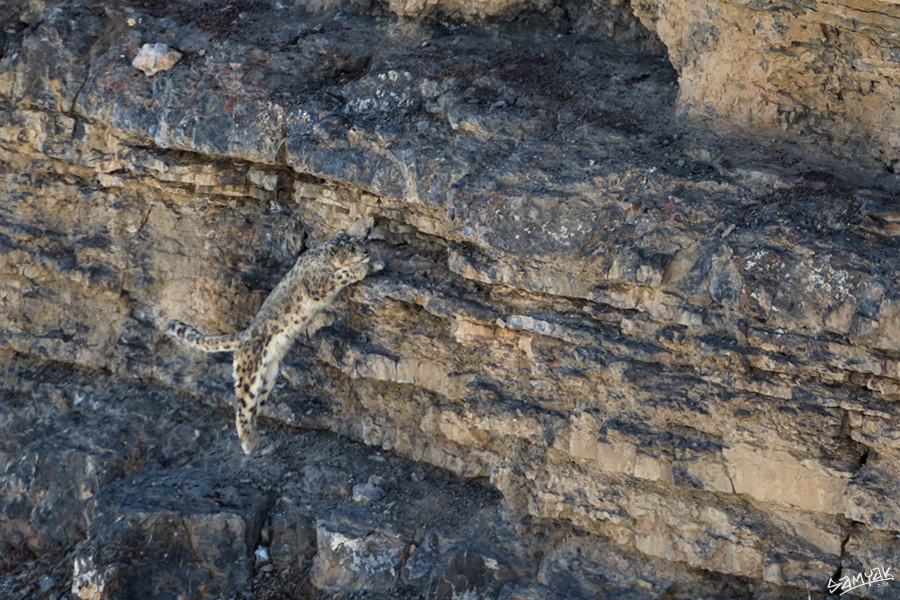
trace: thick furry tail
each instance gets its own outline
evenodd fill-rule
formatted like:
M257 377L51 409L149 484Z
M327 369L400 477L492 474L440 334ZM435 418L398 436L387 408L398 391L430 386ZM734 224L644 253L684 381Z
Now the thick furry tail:
M195 348L205 352L223 352L234 351L240 344L242 337L242 332L216 336L208 336L203 334L191 326L179 321L174 320L169 322L166 328L166 334L183 341Z

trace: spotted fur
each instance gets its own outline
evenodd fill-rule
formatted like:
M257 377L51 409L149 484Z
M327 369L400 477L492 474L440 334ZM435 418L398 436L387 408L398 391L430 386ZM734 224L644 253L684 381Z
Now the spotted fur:
M244 453L250 454L260 447L256 413L265 403L279 373L283 357L296 338L316 314L329 305L343 288L364 278L370 269L368 255L357 240L343 233L338 236L303 253L294 266L270 294L248 328L241 332L216 336L206 336L187 324L173 320L167 325L166 333L204 352L234 352L233 369L235 388L239 402L236 418L237 429ZM371 268L380 268L380 263Z

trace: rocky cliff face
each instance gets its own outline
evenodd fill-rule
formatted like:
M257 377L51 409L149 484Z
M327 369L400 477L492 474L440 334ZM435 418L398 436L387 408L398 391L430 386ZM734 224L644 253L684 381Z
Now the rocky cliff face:
M345 3L300 7L267 1L159 3L17 2L0 8L0 350L5 359L0 416L0 588L17 597L152 598L287 594L512 598L805 598L841 577L897 564L900 494L900 287L897 264L891 59L897 20L890 4L701 3ZM371 249L388 266L342 295L289 353L264 421L262 453L244 459L231 424L230 358L192 354L161 335L166 320L177 317L211 333L243 329L299 251L361 221L371 226ZM150 76L132 64L147 43L178 52ZM897 598L900 584L855 589L855 593ZM720 132L699 128L708 115Z
M633 3L635 15L666 44L674 67L680 72L679 107L684 114L698 121L711 121L815 148L837 157L855 169L872 170L870 178L880 171L896 173L900 157L900 119L896 111L900 90L895 83L900 57L896 26L900 8L893 0L841 0L822 2L688 1L662 2L640 0Z

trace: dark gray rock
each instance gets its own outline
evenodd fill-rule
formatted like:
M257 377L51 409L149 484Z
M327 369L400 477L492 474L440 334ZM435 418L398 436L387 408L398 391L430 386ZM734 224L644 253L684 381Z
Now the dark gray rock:
M303 501L313 499L312 495L306 496L296 493L291 485L288 490L283 490L281 496L275 503L269 514L267 528L269 540L268 550L271 560L282 572L307 568L316 552L316 521L313 512L315 508Z
M352 496L354 502L365 504L381 500L386 495L385 482L383 477L376 475L370 476L367 482L362 484L358 484L353 487Z
M558 594L550 587L542 584L508 584L503 587L497 600L553 600L564 597Z
M14 101L60 112L70 111L87 77L94 48L92 42L102 35L109 24L104 10L94 2L80 0L47 6L45 13L41 15L39 25L22 31L21 46L16 45L16 52L4 54L5 61L0 62L0 81L4 81L9 87L0 84L0 92Z
M852 592L867 598L892 599L900 597L900 581L897 577L897 565L900 558L900 547L896 533L868 531L862 528L856 528L848 538L846 546L847 551L839 571L835 572L828 583L829 591L836 588L836 593L840 594L847 591L847 582L852 587L858 587ZM867 582L880 577L882 581L862 586L857 585L864 581ZM889 575L893 580L886 580Z
M71 370L17 369L19 363L11 360L8 367L14 381L6 387L0 412L10 416L0 421L0 433L11 456L0 473L0 536L15 532L24 535L27 549L38 556L70 548L85 537L89 520L86 510L88 502L106 486L122 477L182 460L209 439L209 421L191 408L173 405L171 397L150 386L140 389L96 379ZM35 386L27 377L36 377L42 382Z
M401 573L403 582L410 586L422 588L429 587L441 567L440 558L440 549L441 541L437 533L433 530L424 535L424 539L420 540L403 565Z
M888 531L900 532L900 482L896 468L888 456L866 456L866 462L851 480L845 493L847 505L847 515L851 520L867 523L878 529Z
M429 600L451 600L462 597L477 600L485 600L497 598L504 584L510 575L507 567L493 556L473 550L465 549L450 554L449 561L435 579L428 595Z
M76 553L72 592L80 598L109 599L144 598L161 600L183 594L192 598L218 598L232 595L247 583L252 573L254 553L270 502L269 493L239 480L214 475L206 471L188 469L183 471L150 472L124 479L106 487L94 500L87 539L79 547Z
M411 536L396 525L388 522L381 522L372 512L359 507L349 506L317 519L316 524L317 550L311 574L312 582L318 589L333 592L389 592L397 586L402 566L408 554Z
M93 436L84 431L78 440L56 438L32 443L12 461L0 477L0 487L3 491L0 500L3 516L0 520L0 527L4 532L19 531L25 535L28 550L38 555L48 552L59 552L85 537L88 522L85 512L85 502L106 485L125 474L124 463L126 455L91 445Z

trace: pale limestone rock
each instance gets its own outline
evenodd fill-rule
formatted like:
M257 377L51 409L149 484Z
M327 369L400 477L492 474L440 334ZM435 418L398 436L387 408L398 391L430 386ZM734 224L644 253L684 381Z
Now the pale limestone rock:
M735 444L724 449L723 453L730 479L733 483L735 493L745 493L763 501L779 502L817 512L831 512L840 506L849 480L848 474L836 472L812 461L799 460L790 453L770 448L763 450L747 444Z
M900 99L900 89L880 75L896 71L896 49L893 35L900 22L900 5L879 0L840 0L801 10L789 2L762 5L728 2L639 0L633 4L635 15L667 45L672 64L679 73L679 105L688 116L706 119L713 117L738 129L751 129L779 137L784 129L789 135L869 166L890 164L900 156L900 124L891 109ZM817 67L826 56L831 66L826 72ZM833 141L820 140L822 134L835 136Z
M132 65L143 72L150 78L160 71L166 71L172 68L182 57L181 53L162 43L148 43L143 45L138 53L132 61Z

